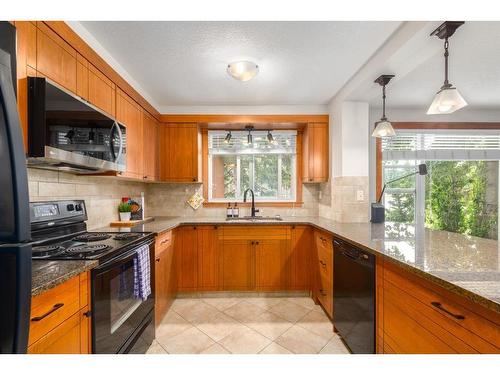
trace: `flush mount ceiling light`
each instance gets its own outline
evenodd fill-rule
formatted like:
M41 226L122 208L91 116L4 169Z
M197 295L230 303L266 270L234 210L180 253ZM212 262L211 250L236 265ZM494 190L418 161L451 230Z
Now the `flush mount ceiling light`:
M238 80L243 82L248 81L255 77L259 73L259 69L258 65L253 62L249 61L236 61L228 64L227 69L228 74L234 78Z
M227 144L228 144L232 137L231 131L228 131L228 132L223 142Z
M383 112L382 117L380 121L376 123L376 126L372 134L372 137L391 137L396 135L391 123L388 120L386 116L386 89L385 91L386 86L395 75L380 75L374 82L382 86L382 90Z
M448 52L449 43L448 38L452 36L458 27L465 23L462 21L446 21L430 34L432 36L436 36L441 39L445 40L444 44L445 70L445 78L444 83L440 90L436 94L433 101L426 114L447 114L452 113L468 105L456 88L452 86L448 79L448 66L449 50Z

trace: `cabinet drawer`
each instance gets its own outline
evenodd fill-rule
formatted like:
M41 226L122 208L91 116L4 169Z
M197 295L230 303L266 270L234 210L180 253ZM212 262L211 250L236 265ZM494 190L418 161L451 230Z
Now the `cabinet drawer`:
M321 304L324 308L328 314L330 318L332 317L333 305L333 292L332 283L331 279L328 279L324 277L320 277L318 288L318 299Z
M319 231L315 231L315 241L317 249L322 249L326 252L334 253L333 252L333 238L330 234L323 232Z
M269 239L290 239L290 228L286 226L258 225L249 227L248 225L246 226L224 226L221 232L224 239L246 239L251 240L262 239L260 240Z
M29 345L35 342L78 311L80 307L80 280L78 275L64 283L40 295L36 296L32 299L30 328Z
M155 255L158 256L170 246L171 246L172 242L172 231L169 231L162 233L157 236L155 244Z
M318 250L318 267L320 276L331 281L333 278L333 256L332 252L324 247L318 247L317 252Z
M444 291L438 291L438 287L418 277L387 263L384 272L384 303L390 293L401 295L399 303L419 312L414 316L420 324L427 327L434 327L431 332L441 329L454 337L449 338L447 342L452 342L456 339L466 343L475 350L481 353L500 353L500 325L480 315L458 302ZM464 351L459 343L452 346L460 352ZM388 313L385 309L384 315ZM403 298L406 302L402 302Z

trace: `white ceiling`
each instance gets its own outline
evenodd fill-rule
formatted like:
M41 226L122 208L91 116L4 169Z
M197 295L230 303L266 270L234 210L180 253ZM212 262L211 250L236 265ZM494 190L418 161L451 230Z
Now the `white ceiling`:
M93 21L79 23L91 37L85 39L97 50L105 50L134 80L139 89L149 97L161 112L171 106L311 105L326 104L399 26L400 22L155 22ZM248 82L238 82L226 74L226 67L229 62L242 59L256 62L261 69L256 78Z
M500 109L500 22L465 22L450 39L449 81L458 89L469 104L463 111L475 108L494 109ZM435 94L443 83L444 79L444 71L443 42L437 38L429 36L428 47L441 46L431 56L412 71L387 87L387 104L389 108L428 108ZM381 107L381 93L370 99L370 103L376 107ZM398 71L392 72L398 75Z

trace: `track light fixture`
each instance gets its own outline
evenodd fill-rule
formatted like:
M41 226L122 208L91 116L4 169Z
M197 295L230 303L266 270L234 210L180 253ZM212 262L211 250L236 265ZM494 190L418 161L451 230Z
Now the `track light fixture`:
M449 38L454 34L457 28L464 24L464 21L446 21L430 34L432 36L436 36L440 39L444 39L445 77L444 83L440 89L436 94L433 101L428 109L427 114L447 114L452 113L468 105L456 88L452 86L448 79Z
M277 142L274 138L271 132L271 130L268 130L267 139L269 143L275 145L273 144L277 144Z
M254 129L254 127L252 126L246 126L245 129L246 130L248 131L247 139L247 143L248 145L252 145L253 143L253 137L251 133Z
M374 82L382 86L382 93L383 111L382 116L380 121L376 123L376 126L372 134L372 137L392 137L396 135L391 123L388 120L386 116L386 89L385 91L386 86L395 75L380 75Z
M230 141L232 137L231 131L228 131L228 132L224 140L224 143L228 144Z

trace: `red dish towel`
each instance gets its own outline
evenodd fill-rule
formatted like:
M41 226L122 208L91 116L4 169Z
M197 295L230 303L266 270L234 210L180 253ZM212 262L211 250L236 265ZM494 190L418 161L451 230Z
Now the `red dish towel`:
M137 249L137 253L133 260L134 268L134 297L138 299L146 300L151 293L151 276L150 261L149 246L145 245Z

